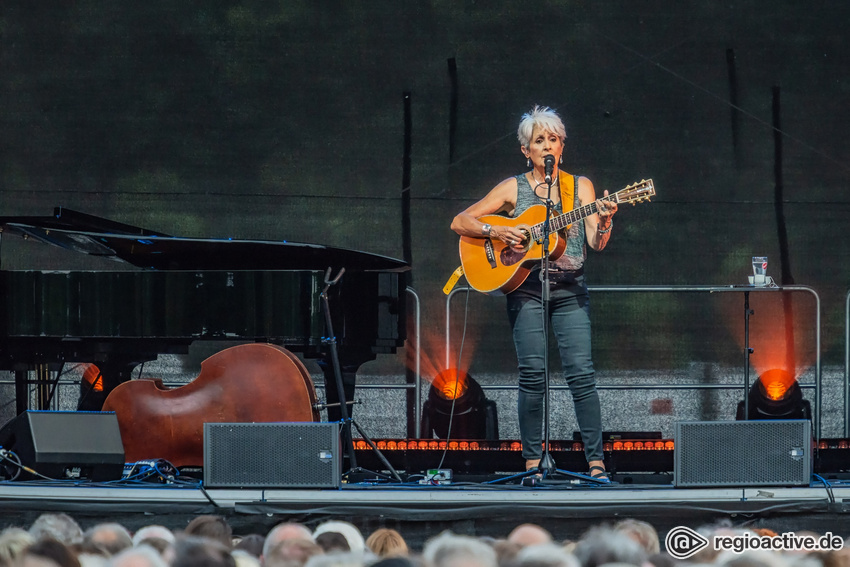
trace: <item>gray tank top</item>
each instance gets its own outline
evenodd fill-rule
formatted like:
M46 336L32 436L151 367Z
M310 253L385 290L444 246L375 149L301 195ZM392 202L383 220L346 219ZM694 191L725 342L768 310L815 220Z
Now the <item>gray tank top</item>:
M582 268L586 257L586 242L584 220L572 223L567 232L567 245L564 254L551 265L557 269L564 270L578 270ZM515 210L513 216L517 217L533 205L545 205L544 200L537 196L530 185L525 174L521 174L516 177L518 188ZM575 193L574 205L578 206L579 202L578 195L578 177L574 177L575 181L574 195ZM560 202L554 207L558 213L563 213Z

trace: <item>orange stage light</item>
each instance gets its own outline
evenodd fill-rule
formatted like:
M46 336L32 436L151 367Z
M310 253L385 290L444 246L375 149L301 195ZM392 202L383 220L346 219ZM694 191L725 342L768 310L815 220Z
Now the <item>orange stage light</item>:
M82 380L91 387L91 390L95 392L103 392L103 381L100 369L95 364L88 364L88 365L82 376Z
M468 388L467 384L468 376L465 371L458 371L458 369L452 368L442 372L435 377L432 383L432 387L446 400L454 400L459 398L465 394Z
M775 368L763 373L759 378L763 389L768 398L775 401L779 401L786 397L790 388L796 382L796 378L784 369Z

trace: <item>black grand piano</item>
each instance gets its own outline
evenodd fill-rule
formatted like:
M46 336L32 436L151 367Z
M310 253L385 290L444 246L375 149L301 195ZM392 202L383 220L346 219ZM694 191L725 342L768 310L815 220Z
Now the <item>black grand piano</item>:
M389 257L321 245L289 242L176 237L58 207L50 217L0 217L3 240L20 236L81 253L114 259L138 267L112 271L0 271L0 369L15 372L17 414L29 408L28 384L33 381L42 384L38 405L45 404L51 374L58 376L66 362L91 362L102 371L103 394L84 397L81 409L97 410L110 389L130 378L133 368L162 354L186 354L191 343L201 340L270 342L319 360L328 385L334 384L320 296L329 269L333 278L345 269L341 280L330 288L329 299L347 399L352 400L355 371L361 364L403 345L406 336L405 295L408 264ZM335 388L325 389L328 403L336 401Z

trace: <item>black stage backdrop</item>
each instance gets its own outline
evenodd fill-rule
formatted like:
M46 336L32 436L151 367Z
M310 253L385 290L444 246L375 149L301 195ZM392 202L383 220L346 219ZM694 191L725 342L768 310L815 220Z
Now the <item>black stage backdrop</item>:
M458 263L450 219L502 179L525 169L514 133L521 114L536 103L556 107L567 124L566 169L592 178L599 192L653 177L659 196L651 203L621 210L608 249L588 259L590 285L745 284L752 255L769 256L769 273L778 281L813 286L823 299L825 361L838 364L843 356L844 302L850 278L847 183L850 118L850 41L844 28L850 13L847 3L746 0L735 2L544 2L240 1L114 3L101 0L27 2L12 0L0 7L0 209L3 215L48 215L58 205L175 235L305 241L403 257L403 190L409 190L412 285L422 299L424 344L443 340L445 298L440 288ZM596 364L603 370L676 369L695 362L740 363L743 306L739 295L621 294L594 293ZM501 298L470 297L466 350L476 372L510 372L515 363ZM47 252L34 244L9 245L4 239L3 268L116 267ZM800 370L812 365L812 298L795 293L791 304ZM410 187L404 189L405 101L410 109ZM765 313L784 313L779 293L772 304L755 309L766 329L777 329ZM459 328L466 300L455 301Z

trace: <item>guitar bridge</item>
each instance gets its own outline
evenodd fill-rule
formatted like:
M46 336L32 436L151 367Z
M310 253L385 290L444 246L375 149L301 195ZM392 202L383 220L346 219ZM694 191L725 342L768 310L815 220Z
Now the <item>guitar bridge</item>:
M485 254L488 261L492 269L495 269L497 266L494 247L491 238L486 238L484 244Z

